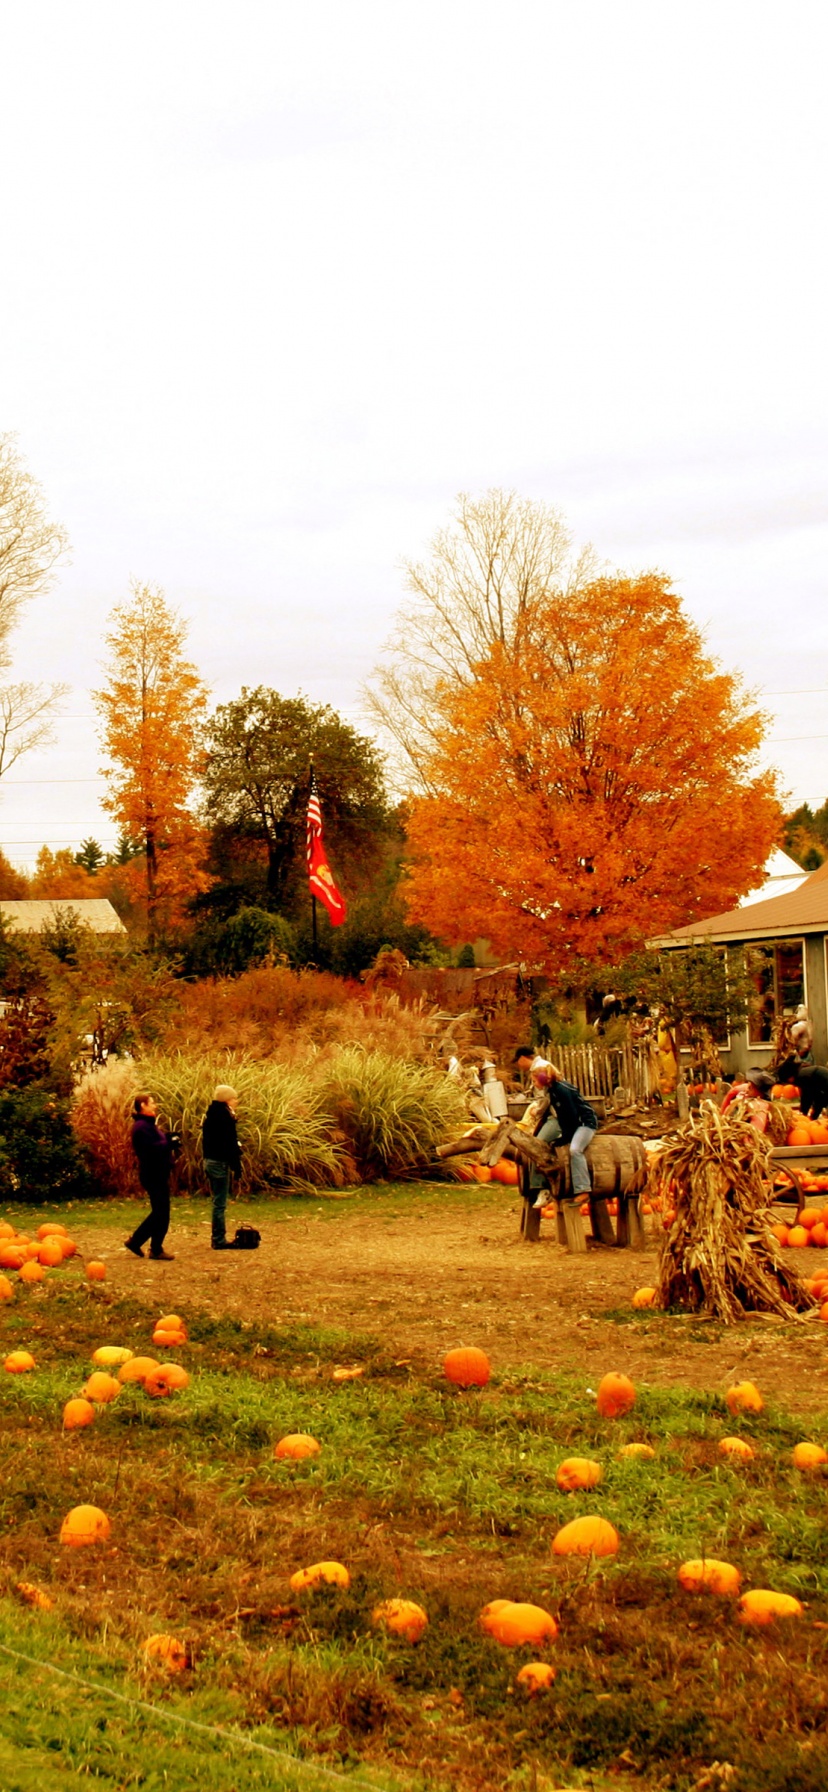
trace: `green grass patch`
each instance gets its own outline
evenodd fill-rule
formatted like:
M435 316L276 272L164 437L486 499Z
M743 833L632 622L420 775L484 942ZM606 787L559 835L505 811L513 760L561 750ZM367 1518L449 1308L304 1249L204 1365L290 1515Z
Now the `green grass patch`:
M623 1772L629 1784L691 1789L716 1760L733 1765L732 1792L820 1792L828 1781L828 1482L796 1473L789 1455L803 1428L780 1407L734 1421L717 1395L641 1387L633 1413L613 1424L600 1420L582 1378L524 1371L465 1394L393 1360L375 1339L310 1327L266 1327L184 1311L191 1339L179 1354L193 1375L185 1393L155 1403L132 1385L82 1433L61 1434L62 1403L81 1388L95 1344L112 1342L151 1351L146 1309L101 1292L49 1284L24 1294L0 1316L5 1347L28 1346L39 1364L32 1376L0 1377L0 1580L7 1633L39 1637L50 1660L75 1649L142 1686L141 1643L154 1630L171 1630L189 1644L194 1666L183 1682L153 1681L154 1695L258 1735L263 1729L324 1763L441 1785L590 1785ZM734 1561L748 1585L794 1593L808 1603L805 1618L776 1633L745 1633L730 1602L685 1595L675 1581L680 1561L703 1553ZM557 1614L561 1632L549 1655L559 1671L552 1694L527 1702L514 1683L517 1667L537 1650L504 1651L478 1630L478 1610L496 1596L538 1602ZM617 1559L574 1564L551 1557L550 1543L559 1525L585 1511L607 1516L622 1536ZM105 1507L113 1521L110 1545L90 1551L61 1550L56 1537L66 1509L85 1500ZM377 1601L401 1593L426 1605L430 1626L416 1648L391 1639L371 1625ZM349 1566L352 1587L296 1598L288 1585L294 1568L326 1558ZM598 1457L604 1478L590 1494L562 1495L554 1478L561 1459L574 1454ZM316 1435L322 1454L298 1465L275 1461L272 1445L287 1431ZM755 1442L755 1460L735 1467L718 1453L719 1438L736 1431ZM14 1603L17 1582L32 1581L55 1601L50 1614L28 1613ZM60 1758L68 1773L102 1773L80 1744ZM617 1451L630 1439L653 1443L655 1460L620 1459ZM363 1369L361 1378L337 1383L331 1371L339 1362ZM283 1783L242 1777L199 1781L207 1786ZM140 1743L141 1773L160 1772L157 1762ZM16 1750L54 1747L10 1735ZM126 1748L127 1716L118 1717L117 1749ZM809 1434L828 1441L828 1419Z

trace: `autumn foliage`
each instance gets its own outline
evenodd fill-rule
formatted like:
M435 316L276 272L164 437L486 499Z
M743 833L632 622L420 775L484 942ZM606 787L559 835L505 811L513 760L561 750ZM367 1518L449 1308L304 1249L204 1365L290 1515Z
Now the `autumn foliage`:
M453 944L481 934L501 953L555 970L576 956L605 961L674 926L730 908L760 877L769 851L778 838L781 818L774 774L755 769L766 721L737 683L705 654L702 638L664 576L652 574L636 578L602 577L577 590L549 594L528 608L511 643L495 643L464 686L446 682L438 692L439 715L431 719L435 742L425 769L431 794L413 798L409 831L412 858L407 900L413 917Z
M186 627L169 608L160 590L136 583L130 602L115 607L106 641L110 651L107 686L93 695L103 726L103 742L110 763L105 770L108 790L102 804L116 820L122 835L139 844L142 853L127 867L126 884L142 888L149 937L179 920L187 900L211 883L204 869L207 836L188 808L204 765L203 726L208 693L194 666L183 655Z

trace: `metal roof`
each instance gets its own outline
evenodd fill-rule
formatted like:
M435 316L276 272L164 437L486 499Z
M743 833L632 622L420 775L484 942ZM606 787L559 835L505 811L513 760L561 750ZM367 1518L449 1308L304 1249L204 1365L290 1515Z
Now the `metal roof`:
M698 939L743 941L809 933L828 933L828 859L795 889L774 897L691 923L651 942L652 946L665 947L687 944Z
M126 933L125 929L109 899L74 898L44 900L0 901L0 914L11 932L40 933L46 927L53 927L58 919L72 916L95 933Z

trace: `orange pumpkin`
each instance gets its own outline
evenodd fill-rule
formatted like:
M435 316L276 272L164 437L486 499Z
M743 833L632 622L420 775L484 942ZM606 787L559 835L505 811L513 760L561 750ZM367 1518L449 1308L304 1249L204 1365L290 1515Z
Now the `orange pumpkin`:
M602 1479L602 1468L600 1463L593 1459L574 1457L563 1461L557 1469L556 1480L559 1490L567 1492L593 1488Z
M496 1601L484 1608L479 1620L482 1628L498 1642L507 1647L515 1647L555 1640L558 1634L558 1626L554 1617L544 1609L529 1603L506 1601Z
M274 1449L275 1459L282 1460L300 1461L320 1454L321 1446L315 1438L308 1434L287 1434L278 1441Z
M168 1349L180 1349L187 1341L187 1333L182 1330L161 1329L157 1326L152 1335L152 1342L157 1348Z
M26 1373L36 1368L35 1358L28 1352L23 1349L14 1351L5 1359L4 1368L8 1373Z
M790 1248L802 1248L807 1246L808 1242L808 1233L807 1229L797 1224L789 1229L787 1243Z
M68 1431L85 1427L94 1422L95 1408L89 1399L79 1397L69 1400L65 1405L63 1415L63 1428Z
M186 1646L169 1633L158 1633L149 1637L143 1647L143 1653L147 1662L161 1665L169 1673L179 1673L185 1670L188 1665L188 1655Z
M474 1178L479 1183L486 1184L492 1181L492 1171L490 1167L482 1164L475 1163L472 1167Z
M413 1644L419 1641L428 1625L428 1617L423 1607L413 1601L401 1598L392 1598L383 1602L374 1609L371 1622L377 1627L382 1627L397 1635L401 1635L407 1642Z
M20 1280L26 1283L36 1283L45 1279L47 1271L37 1260L27 1259L22 1265L19 1272Z
M155 1323L155 1328L170 1331L182 1331L186 1334L186 1326L184 1321L179 1315L173 1314L169 1314L160 1317Z
M739 1601L739 1620L745 1625L758 1627L768 1625L778 1619L802 1616L804 1608L799 1600L792 1596L764 1589L754 1589L742 1595Z
M811 1228L809 1236L809 1242L812 1247L821 1248L825 1248L828 1243L828 1226L821 1220Z
M111 1531L110 1521L106 1513L96 1506L85 1504L71 1509L64 1519L61 1527L60 1536L61 1544L77 1547L91 1546L105 1541L109 1538Z
M635 1292L632 1299L632 1304L634 1308L639 1309L649 1308L654 1305L657 1291L654 1287L642 1287Z
M0 1274L0 1301L10 1301L14 1299L14 1292L13 1285L5 1275Z
M95 1349L91 1358L92 1362L103 1368L119 1368L125 1363L133 1358L134 1353L128 1347L102 1346Z
M810 1442L801 1442L794 1447L792 1454L793 1465L804 1472L821 1467L828 1462L828 1453L823 1447Z
M26 1259L26 1245L9 1242L0 1246L0 1268L6 1269L19 1270Z
M41 1242L50 1236L66 1236L67 1230L63 1224L55 1222L48 1222L41 1225L37 1230L37 1239Z
M547 1690L553 1685L556 1675L556 1669L546 1662L531 1662L524 1665L519 1671L516 1677L517 1683L522 1686L530 1698L536 1696L539 1692Z
M102 1281L106 1279L106 1267L104 1263L98 1260L94 1260L87 1263L85 1272L88 1280L93 1281Z
M327 1584L338 1586L347 1589L350 1585L350 1574L342 1564L334 1561L324 1561L296 1571L290 1578L290 1587L295 1592L310 1590L320 1585Z
M597 1392L597 1410L600 1416L613 1419L623 1415L631 1409L635 1402L636 1394L633 1384L625 1375L611 1372L600 1380Z
M808 1230L821 1221L821 1209L818 1208L806 1207L800 1213L798 1217L798 1222Z
M63 1250L60 1238L52 1236L45 1239L39 1246L38 1255L40 1263L46 1267L53 1268L59 1266L63 1260Z
M753 1447L745 1440L734 1436L729 1436L720 1440L718 1448L720 1453L724 1455L737 1457L746 1460L752 1459L755 1454Z
M107 1404L118 1398L123 1390L121 1382L103 1370L96 1370L88 1379L84 1388L84 1395L86 1399L96 1404Z
M750 1380L730 1386L725 1397L729 1412L734 1415L741 1411L760 1413L763 1409L764 1403L758 1388Z
M16 1584L15 1590L23 1601L31 1607L48 1612L54 1608L54 1599L33 1583L22 1581Z
M552 1550L555 1555L610 1556L617 1554L619 1546L618 1533L608 1521L598 1516L591 1515L575 1519L561 1528L553 1539Z
M148 1378L144 1384L146 1391L152 1393L156 1392L156 1388L150 1386L150 1382L155 1383L163 1381L166 1387L167 1392L179 1391L184 1389L189 1385L190 1377L186 1369L177 1363L162 1363L153 1376Z
M678 1580L685 1590L695 1592L707 1591L724 1596L734 1596L739 1593L742 1577L740 1571L731 1564L711 1558L688 1560L681 1565L678 1571Z
M0 1242L7 1240L15 1236L14 1229L7 1221L0 1221Z
M788 1244L789 1230L788 1226L781 1222L772 1224L769 1229L771 1233L783 1247Z
M485 1352L475 1347L460 1347L449 1351L444 1359L443 1368L447 1379L455 1385L465 1388L474 1386L483 1387L489 1382L491 1374L490 1362Z
M77 1254L77 1246L74 1240L67 1236L60 1239L63 1260L67 1260Z
M155 1373L160 1366L155 1359L144 1356L131 1356L120 1368L118 1374L118 1380L123 1384L134 1381L143 1382L147 1376Z

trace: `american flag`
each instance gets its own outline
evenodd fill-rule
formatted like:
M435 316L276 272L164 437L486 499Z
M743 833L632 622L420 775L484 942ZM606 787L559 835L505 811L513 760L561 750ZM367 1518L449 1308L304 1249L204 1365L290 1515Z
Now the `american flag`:
M314 773L312 769L307 810L307 857L309 884L312 896L317 897L324 903L333 925L340 925L346 918L346 905L335 883L326 859L322 837L322 822L319 795Z

